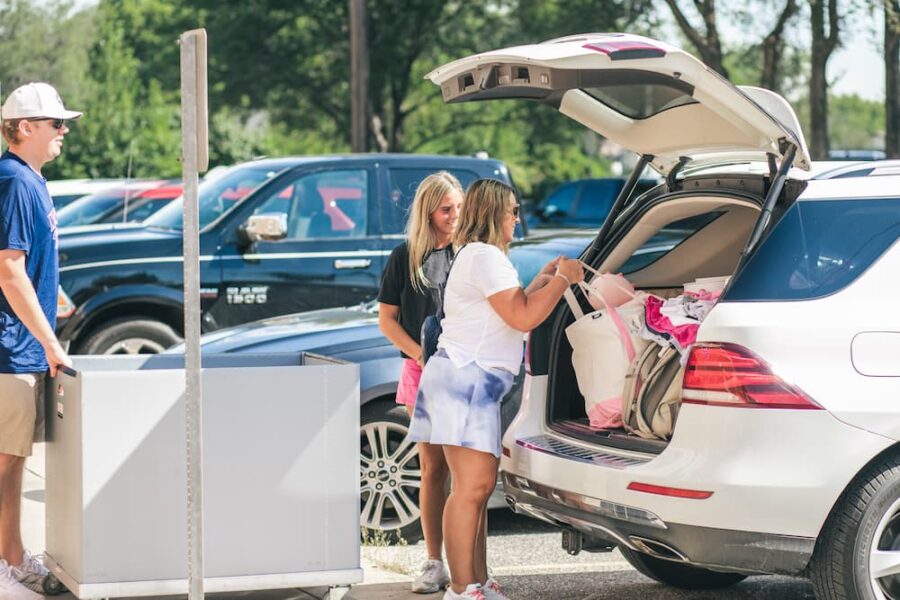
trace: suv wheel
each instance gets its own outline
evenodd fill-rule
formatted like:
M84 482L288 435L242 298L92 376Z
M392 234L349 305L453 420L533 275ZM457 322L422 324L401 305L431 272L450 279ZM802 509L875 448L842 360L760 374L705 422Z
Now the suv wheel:
M360 433L361 526L366 536L383 535L391 543L402 539L411 544L422 538L419 505L419 492L421 477L417 445L405 439L408 430L409 420L405 406L381 402L365 406L362 411Z
M158 321L147 319L121 319L112 322L95 331L78 348L78 354L156 354L181 341L180 337L170 326Z
M619 546L619 551L628 562L640 573L659 582L682 589L693 590L719 589L733 585L742 581L746 578L744 574L719 572L658 558Z
M818 541L810 567L810 573L817 598L821 600L883 600L900 598L900 458L895 457L880 461L864 471L851 485L828 520Z

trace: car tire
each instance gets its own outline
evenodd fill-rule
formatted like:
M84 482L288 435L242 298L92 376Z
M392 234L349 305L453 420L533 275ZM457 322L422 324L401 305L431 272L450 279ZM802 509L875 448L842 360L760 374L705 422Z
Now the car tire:
M661 583L682 589L691 590L705 590L725 588L745 580L746 575L735 573L718 572L690 565L658 558L619 546L619 551L628 562L640 573Z
M892 457L880 461L867 468L851 483L829 517L817 542L809 570L817 600L883 600L900 597L900 457ZM886 576L878 577L881 572L888 572Z
M364 406L361 414L360 441L361 454L360 461L361 526L364 538L380 539L390 543L404 542L413 543L423 538L418 501L421 476L417 445L406 440L409 424L409 420L405 406L387 402L379 402Z
M156 354L181 341L181 337L168 325L158 321L147 319L119 319L108 324L93 332L77 349L77 354Z

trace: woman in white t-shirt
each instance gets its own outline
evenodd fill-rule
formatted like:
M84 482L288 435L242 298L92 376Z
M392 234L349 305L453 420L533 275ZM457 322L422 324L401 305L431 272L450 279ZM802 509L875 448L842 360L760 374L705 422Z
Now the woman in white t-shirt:
M454 239L458 251L447 279L444 300L444 315L437 353L428 360L422 375L409 434L411 440L442 446L451 473L452 489L444 510L444 540L452 581L444 599L504 600L499 584L486 574L486 503L495 486L500 454L500 401L510 389L523 359L523 333L532 330L547 318L569 286L583 279L584 273L578 261L560 257L547 264L527 289L522 289L517 272L506 255L518 218L519 209L513 189L500 181L485 179L474 182L467 190Z

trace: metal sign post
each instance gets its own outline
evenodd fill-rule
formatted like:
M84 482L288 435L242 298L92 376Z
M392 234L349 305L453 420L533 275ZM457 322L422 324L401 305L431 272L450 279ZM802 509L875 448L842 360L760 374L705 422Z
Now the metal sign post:
M206 45L207 38L205 29L186 31L180 36L181 58L183 196L183 229L185 320L185 412L187 448L188 579L190 600L204 600L203 542L202 414L200 339L199 213L198 200L199 172L208 169Z

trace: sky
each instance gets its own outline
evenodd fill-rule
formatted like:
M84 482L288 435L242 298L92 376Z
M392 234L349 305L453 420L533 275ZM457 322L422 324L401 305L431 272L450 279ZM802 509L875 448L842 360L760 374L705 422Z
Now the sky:
M865 99L883 101L885 88L885 73L883 57L879 46L883 39L883 15L879 10L874 14L864 10L859 10L842 24L844 28L841 32L841 45L831 56L827 67L828 79L831 84L830 92L835 95L856 94ZM762 30L774 23L774 15L768 19L761 18L757 31L749 32L723 18L717 20L723 39L740 41L749 40L757 42ZM808 27L805 23L803 28L794 28L791 34L795 43L808 48L810 43ZM808 19L808 14L802 14L799 19ZM692 22L698 22L700 17L696 17ZM674 23L669 27L675 28Z
M828 70L829 80L833 82L832 93L839 94L846 94L855 93L864 98L871 100L884 100L885 92L885 69L883 56L880 48L876 48L873 33L863 31L854 36L848 36L849 40L846 47L841 49L830 61ZM882 33L880 30L877 35L881 37Z

